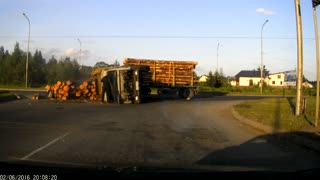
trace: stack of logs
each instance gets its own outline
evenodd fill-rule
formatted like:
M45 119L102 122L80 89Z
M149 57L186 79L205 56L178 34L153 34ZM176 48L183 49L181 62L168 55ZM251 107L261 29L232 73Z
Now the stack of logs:
M97 100L97 89L96 82L94 81L88 81L90 82L85 81L78 86L76 86L73 82L69 81L64 82L58 81L52 86L47 85L46 88L47 92L51 93L51 97L59 100L76 99L82 99Z
M125 65L130 65L147 66L150 68L149 73L145 74L142 74L145 82L149 81L149 82L171 85L171 86L180 85L193 85L196 81L196 75L194 71L195 68L197 64L197 62L191 61L173 61L157 60L137 59L131 58L127 58L123 61Z

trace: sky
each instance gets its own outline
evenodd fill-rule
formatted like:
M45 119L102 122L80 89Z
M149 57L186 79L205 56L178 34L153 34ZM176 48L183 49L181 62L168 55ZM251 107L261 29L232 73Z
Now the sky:
M19 43L21 49L27 50L28 23L22 13L26 13L31 22L31 32L30 51L34 53L36 49L41 50L47 60L53 55L58 59L67 56L78 59L80 64L92 66L99 61L103 61L107 63L113 63L117 59L121 64L125 57L150 59L171 60L183 60L198 61L196 71L198 75L207 74L211 70L221 69L226 76L235 76L239 71L256 69L261 64L261 28L264 21L269 20L263 29L263 63L271 73L296 69L297 57L296 22L294 0L157 0L53 0L0 0L0 45L12 52L15 42ZM301 9L303 32L304 75L310 80L316 80L315 41L312 8L312 0L301 0ZM80 46L79 39L81 43L82 54L80 59Z

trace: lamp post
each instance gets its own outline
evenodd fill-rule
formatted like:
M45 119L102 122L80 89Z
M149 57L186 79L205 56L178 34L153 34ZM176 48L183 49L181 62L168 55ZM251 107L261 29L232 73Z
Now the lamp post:
M30 21L26 14L24 12L23 15L27 20L29 25L28 39L27 52L26 67L26 73L25 86L27 89L28 83L28 68L29 54L29 50L30 36Z
M79 60L80 69L81 71L81 64L82 50L82 44L79 38L77 39L80 45L80 62Z
M262 95L263 83L263 69L264 71L263 64L263 29L266 24L268 21L267 19L263 24L261 28L261 60L260 75L261 76L260 83L260 95Z

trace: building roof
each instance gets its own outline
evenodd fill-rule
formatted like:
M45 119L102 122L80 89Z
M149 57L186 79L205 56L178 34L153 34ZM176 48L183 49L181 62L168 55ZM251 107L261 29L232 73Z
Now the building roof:
M254 70L244 70L240 71L237 75L234 76L238 78L241 77L260 77L261 75L260 76L260 71ZM264 74L267 75L269 74L269 71L265 71Z
M285 72L280 72L276 73L271 73L267 75L274 75L281 74L285 74Z

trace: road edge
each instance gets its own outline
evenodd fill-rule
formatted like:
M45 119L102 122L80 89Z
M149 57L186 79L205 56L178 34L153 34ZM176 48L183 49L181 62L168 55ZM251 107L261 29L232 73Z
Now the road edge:
M273 128L269 126L262 124L256 121L254 121L250 119L244 117L239 114L234 108L235 107L231 107L232 114L234 117L234 118L247 125L251 126L251 127L260 131L262 131L266 133L270 133L274 132Z
M256 121L246 118L242 116L235 110L233 106L232 105L231 109L233 117L239 121L253 128L263 132L271 134L273 133L286 132L291 132L277 129L275 129L267 125L262 124ZM299 146L309 149L318 153L320 153L320 143L314 140L311 140L303 136L292 134L288 134L287 136L286 134L285 140L291 141L293 143Z
M26 89L20 88L22 89L18 88L0 88L0 91L10 91L10 92L14 91L15 93L15 91L30 92L46 92L46 90L44 89L34 89L30 88Z

